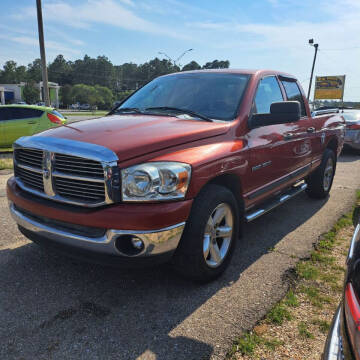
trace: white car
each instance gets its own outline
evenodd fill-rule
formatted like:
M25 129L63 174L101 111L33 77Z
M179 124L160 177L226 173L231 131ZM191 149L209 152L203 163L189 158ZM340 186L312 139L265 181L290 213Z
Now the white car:
M359 110L353 109L355 110L346 110L342 113L341 114L344 118L346 122L345 142L344 145L348 147L350 147L357 150L360 150L360 110Z

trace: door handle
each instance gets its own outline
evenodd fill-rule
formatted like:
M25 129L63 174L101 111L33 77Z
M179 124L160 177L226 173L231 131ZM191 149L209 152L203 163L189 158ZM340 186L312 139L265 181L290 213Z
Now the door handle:
M313 127L309 127L308 129L307 127L307 132L310 133L314 133L315 132L315 128Z
M283 137L284 137L284 140L290 140L296 135L293 133L285 133Z
M35 124L37 122L35 121L28 121L28 124Z

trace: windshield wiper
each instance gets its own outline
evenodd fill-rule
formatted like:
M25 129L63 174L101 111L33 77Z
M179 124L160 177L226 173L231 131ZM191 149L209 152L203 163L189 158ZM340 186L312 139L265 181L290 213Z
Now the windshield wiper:
M199 114L193 111L187 109L183 109L175 107L172 107L163 106L159 107L150 107L145 109L145 111L158 110L162 110L166 111L167 110L171 111L175 111L182 114L186 114L191 116L194 117L199 118L206 121L213 122L213 120L209 118L204 115Z
M114 111L115 115L117 113L129 113L133 112L134 113L138 113L142 114L142 112L139 108L133 107L125 107L123 108L119 108Z

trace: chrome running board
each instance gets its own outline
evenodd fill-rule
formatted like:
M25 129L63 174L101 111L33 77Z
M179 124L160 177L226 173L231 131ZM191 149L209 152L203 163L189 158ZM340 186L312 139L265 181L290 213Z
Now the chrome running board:
M246 212L245 218L246 222L250 222L267 213L302 192L307 188L307 183L301 183L300 185L294 186L288 191L262 204L254 210L250 210L247 214Z

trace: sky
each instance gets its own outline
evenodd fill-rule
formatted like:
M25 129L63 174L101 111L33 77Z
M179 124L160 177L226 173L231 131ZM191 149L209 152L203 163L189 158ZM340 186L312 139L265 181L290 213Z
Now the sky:
M69 60L81 58L86 54L93 57L104 54L116 65L126 62L143 63L157 56L161 58L160 51L175 59L188 49L193 48L180 61L181 66L195 59L200 65L213 60L230 60L230 68L265 68L283 71L296 75L307 92L314 50L307 42L311 37L320 45L314 75L346 75L345 100L360 102L360 0L175 0L42 0L47 61L52 61L59 53ZM0 66L10 59L25 66L39 56L35 0L1 0L0 25Z

